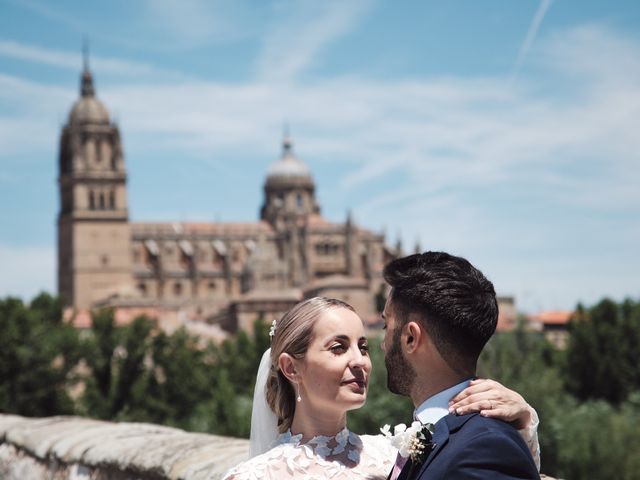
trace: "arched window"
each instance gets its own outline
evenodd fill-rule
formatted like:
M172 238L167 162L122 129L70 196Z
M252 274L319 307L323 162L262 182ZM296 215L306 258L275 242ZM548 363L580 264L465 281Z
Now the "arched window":
M297 193L296 196L296 204L298 208L302 208L304 204L303 197L300 193Z
M105 208L105 200L104 193L100 191L98 199L99 198L98 206L100 210L104 210Z
M111 210L115 210L115 193L112 189L109 193L109 207Z
M95 210L95 196L93 190L90 190L89 193L89 209L91 210Z
M173 287L174 295L177 296L181 296L182 294L182 285L180 282L176 282Z

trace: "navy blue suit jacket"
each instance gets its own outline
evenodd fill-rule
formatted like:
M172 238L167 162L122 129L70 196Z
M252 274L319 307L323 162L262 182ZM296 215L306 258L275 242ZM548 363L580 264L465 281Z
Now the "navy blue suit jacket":
M424 480L457 479L540 479L539 474L528 448L515 428L502 421L483 417L477 414L460 416L448 415L436 423L432 441L437 444L423 464L414 468L410 478ZM409 480L410 462L403 469L397 480Z

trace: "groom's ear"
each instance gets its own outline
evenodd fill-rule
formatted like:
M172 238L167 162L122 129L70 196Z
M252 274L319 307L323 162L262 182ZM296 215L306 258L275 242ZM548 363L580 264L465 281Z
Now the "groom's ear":
M286 378L292 381L297 381L298 374L293 357L287 353L282 353L278 359L278 365L280 370Z
M404 340L405 338L406 349L407 353L412 353L417 349L421 342L423 333L418 323L414 321L409 321L405 326L405 333Z

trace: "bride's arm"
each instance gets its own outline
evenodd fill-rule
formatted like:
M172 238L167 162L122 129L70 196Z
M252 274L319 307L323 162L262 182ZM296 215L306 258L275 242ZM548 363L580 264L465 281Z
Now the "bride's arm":
M450 412L460 415L477 412L486 417L497 418L511 423L516 427L531 451L539 471L540 465L540 450L537 432L539 421L537 413L524 399L520 394L507 388L498 382L488 379L477 379L471 381L470 386L454 397L449 404Z

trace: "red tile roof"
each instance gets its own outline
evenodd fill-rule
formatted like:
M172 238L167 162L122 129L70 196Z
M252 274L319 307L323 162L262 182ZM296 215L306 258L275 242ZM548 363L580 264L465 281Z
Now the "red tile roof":
M574 312L572 311L544 311L538 313L534 315L529 316L529 321L539 322L543 324L550 325L563 325L568 323L572 316Z

